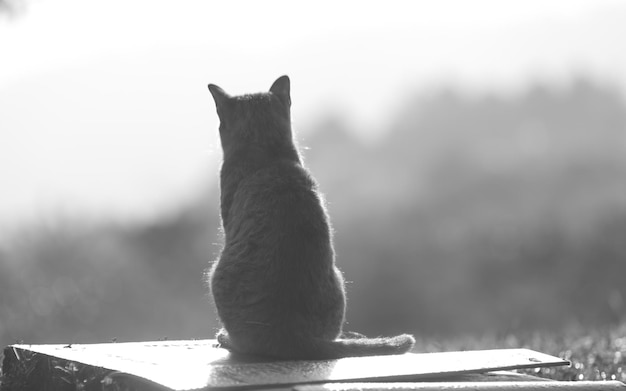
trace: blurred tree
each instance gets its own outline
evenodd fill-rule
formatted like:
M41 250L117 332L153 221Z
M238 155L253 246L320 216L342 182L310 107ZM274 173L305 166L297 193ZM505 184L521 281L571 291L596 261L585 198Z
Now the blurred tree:
M24 10L26 4L25 0L0 0L0 15L3 15L11 17L15 16Z
M321 129L307 140L307 161L326 196L335 231L337 259L349 282L351 328L368 333L384 333L401 322L416 332L446 332L527 327L557 327L567 321L613 321L619 318L626 292L615 278L626 272L623 249L615 238L626 238L626 226L619 223L609 224L607 218L614 215L620 223L626 216L626 157L626 109L620 93L610 86L579 78L566 88L537 84L515 96L467 96L449 89L410 101L380 144L364 147L340 121L320 122Z

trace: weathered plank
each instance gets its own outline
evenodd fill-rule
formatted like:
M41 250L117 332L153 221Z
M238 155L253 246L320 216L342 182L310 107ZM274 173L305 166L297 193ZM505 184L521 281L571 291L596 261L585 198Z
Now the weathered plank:
M318 361L292 361L272 362L235 358L225 350L213 347L214 340L195 341L170 341L73 345L12 345L5 350L5 356L19 360L20 354L33 353L109 370L108 382L124 377L161 385L173 390L189 390L214 388L282 387L300 384L355 381L420 381L445 378L456 375L490 372L500 370L568 365L566 360L525 349L507 349L457 352L410 354L394 356L363 357Z
M504 381L497 382L440 382L396 383L340 383L316 385L312 385L294 386L293 391L626 391L626 385L618 381L603 381L599 382L589 381L572 382L540 381L524 381L520 382Z

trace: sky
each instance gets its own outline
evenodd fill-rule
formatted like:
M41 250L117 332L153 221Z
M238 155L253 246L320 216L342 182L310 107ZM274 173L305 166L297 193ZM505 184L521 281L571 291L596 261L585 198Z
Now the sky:
M363 140L376 140L385 122L411 94L449 84L473 92L490 91L515 92L535 80L566 81L582 73L626 87L626 52L622 48L626 30L626 3L618 0L537 0L515 1L492 0L386 1L321 1L306 3L290 1L222 1L188 0L176 2L159 0L25 0L25 9L13 17L0 17L0 230L61 217L134 221L158 217L195 198L203 188L215 182L221 153L217 133L217 117L206 85L213 82L233 94L266 90L279 75L288 74L292 82L293 120L296 131L329 113L343 115Z

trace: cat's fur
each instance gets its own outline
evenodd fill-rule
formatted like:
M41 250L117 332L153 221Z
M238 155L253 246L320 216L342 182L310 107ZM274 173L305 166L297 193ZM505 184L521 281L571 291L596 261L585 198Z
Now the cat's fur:
M209 283L220 320L224 328L216 335L220 345L234 352L283 359L329 359L350 356L380 355L403 353L411 349L415 340L410 334L387 338L361 338L352 336L346 339L338 339L342 334L346 302L343 276L335 265L330 225L322 198L313 179L303 166L292 136L290 113L290 81L286 75L275 80L269 92L232 97L215 85L208 85L215 102L220 122L219 130L223 152L223 162L221 170L221 214L226 243L218 259L209 271Z

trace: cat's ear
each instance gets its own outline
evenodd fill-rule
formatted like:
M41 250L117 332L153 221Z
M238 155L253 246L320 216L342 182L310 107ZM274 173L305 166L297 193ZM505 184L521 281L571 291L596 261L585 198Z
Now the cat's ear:
M216 107L218 111L219 112L224 105L228 102L231 97L230 95L225 92L222 88L218 86L213 84L208 84L208 88L213 97L216 104Z
M291 105L290 92L290 80L288 76L285 75L278 78L271 86L269 91L277 96L282 100L289 106Z

